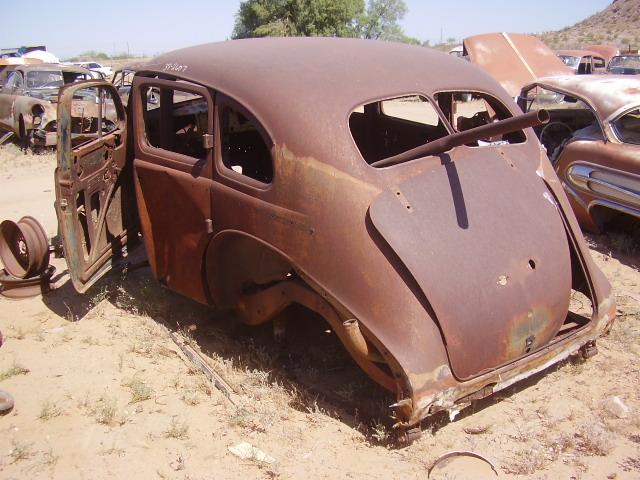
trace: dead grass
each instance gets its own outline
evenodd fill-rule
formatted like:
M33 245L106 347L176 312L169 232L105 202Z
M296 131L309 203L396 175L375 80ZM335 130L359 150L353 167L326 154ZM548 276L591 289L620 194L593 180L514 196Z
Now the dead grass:
M145 382L139 378L135 376L129 380L122 385L126 387L130 390L131 396L130 404L136 403L151 399L154 394L154 389Z
M171 438L179 440L184 440L188 438L189 424L185 421L179 421L176 416L172 418L167 428L163 433L165 438Z
M38 415L38 419L44 422L61 415L62 411L56 403L47 400L42 403L40 411Z
M505 462L502 467L502 469L505 473L515 475L532 475L538 471L544 469L549 463L546 452L538 446L537 448L522 448L515 451Z
M31 371L15 361L14 361L13 365L7 369L0 372L0 381L3 381L7 379L15 376L24 375L28 374Z
M10 142L0 146L0 172L9 172L17 168L32 167L40 168L55 165L56 161L56 154L54 150L49 149L36 153L30 150L23 152L17 144Z
M586 423L579 427L575 435L576 442L575 445L576 450L587 455L596 456L606 456L611 452L614 446L614 438L612 434L608 432L598 425L595 425L590 423Z
M12 442L12 447L9 454L14 464L15 463L28 459L34 455L32 448L33 444L28 442L24 442L14 439Z
M118 413L117 398L104 395L91 402L87 396L80 405L84 406L89 415L93 417L97 423L111 427L120 426L126 423L126 419Z

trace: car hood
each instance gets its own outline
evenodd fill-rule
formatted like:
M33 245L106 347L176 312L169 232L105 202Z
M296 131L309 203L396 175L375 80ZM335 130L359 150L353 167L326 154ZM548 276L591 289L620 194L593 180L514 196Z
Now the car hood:
M370 206L369 215L375 227L412 275L426 298L426 309L434 314L442 332L453 372L459 379L468 379L516 359L546 345L558 332L566 317L571 289L571 263L566 231L556 203L543 181L524 157L510 158L509 154L490 147L466 148L462 155L452 158L446 154L441 156L442 165L404 181L395 190L382 193ZM419 322L423 319L407 319L411 322Z
M530 83L539 77L572 74L576 71L567 66L543 43L534 36L502 32L467 37L463 42L465 51L470 61L480 66L496 79L512 97L517 96L524 85Z

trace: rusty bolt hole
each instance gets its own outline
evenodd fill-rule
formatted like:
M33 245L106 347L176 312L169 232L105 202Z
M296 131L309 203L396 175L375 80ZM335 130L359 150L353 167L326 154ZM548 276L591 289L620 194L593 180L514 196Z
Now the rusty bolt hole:
M530 259L528 262L528 265L531 270L534 270L536 268L536 264L534 260Z

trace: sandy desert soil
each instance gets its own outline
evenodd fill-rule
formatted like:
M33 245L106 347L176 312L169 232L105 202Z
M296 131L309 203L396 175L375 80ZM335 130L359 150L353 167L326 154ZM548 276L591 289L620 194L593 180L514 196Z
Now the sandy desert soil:
M12 392L17 403L12 412L0 418L0 478L157 479L324 478L427 478L427 470L441 454L454 450L470 450L486 457L496 466L501 478L574 479L640 479L640 248L629 235L612 234L588 239L595 259L612 283L618 304L618 319L610 335L598 341L599 354L587 361L568 361L467 409L452 423L440 417L425 425L424 437L404 449L394 444L384 406L394 401L354 367L331 332L319 320L297 310L288 311L290 328L284 345L274 341L269 327L250 329L239 325L228 313L211 310L167 290L154 281L148 269L112 272L85 295L77 295L68 281L47 295L18 302L0 298L0 328L6 340L0 351L0 388ZM0 220L30 214L41 220L49 234L55 234L52 174L55 155L22 155L13 145L0 147ZM176 331L185 341L205 354L209 362L235 389L234 406L182 355L168 334ZM228 449L246 441L274 459L270 464L256 451L241 459ZM630 410L626 414L610 406L612 397L618 397ZM446 473L438 478L483 478L478 469L467 477ZM66 267L63 259L52 260L60 274Z

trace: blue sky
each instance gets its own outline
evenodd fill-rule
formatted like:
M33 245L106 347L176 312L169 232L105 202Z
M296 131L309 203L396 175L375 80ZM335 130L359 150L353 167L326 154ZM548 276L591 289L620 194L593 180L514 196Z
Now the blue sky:
M3 48L34 44L45 44L50 51L63 58L89 50L103 51L110 54L129 50L132 54L154 54L200 43L223 40L230 36L240 0L180 0L168 2L157 0L104 0L100 2L76 0L57 2L34 0L23 2L5 0L2 10L2 26L0 30L0 44ZM473 34L496 31L522 32L526 33L553 30L569 26L606 7L612 0L538 0L531 2L508 0L405 0L409 10L402 23L405 33L421 40L435 42L452 37L460 39Z

